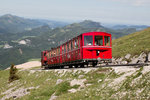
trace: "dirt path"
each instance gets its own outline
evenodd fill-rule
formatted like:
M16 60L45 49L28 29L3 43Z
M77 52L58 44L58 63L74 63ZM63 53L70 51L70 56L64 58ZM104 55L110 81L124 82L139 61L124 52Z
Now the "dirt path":
M41 62L39 61L32 61L28 62L14 66L17 68L25 69L29 69L35 67L41 66Z

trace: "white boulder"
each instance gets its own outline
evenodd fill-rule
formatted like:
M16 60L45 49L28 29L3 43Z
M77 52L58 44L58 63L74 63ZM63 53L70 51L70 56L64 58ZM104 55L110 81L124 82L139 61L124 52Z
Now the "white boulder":
M129 59L131 56L131 54L128 54L124 57L127 59Z

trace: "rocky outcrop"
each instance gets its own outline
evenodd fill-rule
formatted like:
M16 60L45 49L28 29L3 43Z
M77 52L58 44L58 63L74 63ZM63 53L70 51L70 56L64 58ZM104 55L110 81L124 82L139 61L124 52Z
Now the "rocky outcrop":
M147 56L144 52L142 53L138 56L133 56L135 57L131 58L131 63L130 61L131 65L133 63L145 63L146 62L146 58Z
M6 49L13 48L13 46L11 46L7 43L6 43L3 48Z
M21 40L17 43L21 45L26 45L31 43L32 42L28 39L24 39L26 40Z
M112 58L112 63L115 64L126 64L131 63L129 64L141 63L150 62L150 52L147 54L143 52L138 56L138 55L132 57L131 54L127 54L126 56L120 58L114 59L116 58Z

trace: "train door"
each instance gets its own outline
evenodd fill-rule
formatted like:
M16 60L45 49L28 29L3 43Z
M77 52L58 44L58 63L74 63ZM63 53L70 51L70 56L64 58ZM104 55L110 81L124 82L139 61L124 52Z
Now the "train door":
M100 48L100 46L103 46L104 44L104 36L102 35L95 35L94 38L94 44L95 48L96 46ZM96 50L95 51L95 58L97 59L98 58L102 58L103 60L103 50L98 49Z

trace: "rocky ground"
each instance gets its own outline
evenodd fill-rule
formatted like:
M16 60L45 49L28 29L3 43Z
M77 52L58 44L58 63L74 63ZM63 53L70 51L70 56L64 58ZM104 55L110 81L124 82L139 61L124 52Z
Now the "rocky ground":
M125 100L130 98L134 99L149 100L150 98L150 88L149 90L150 78L148 77L150 74L150 66L144 66L140 68L135 68L131 66L122 66L118 67L113 66L115 67L97 68L83 68L61 69L42 70L36 69L29 69L19 70L18 74L22 77L18 80L11 83L8 83L7 77L4 78L0 77L0 100L11 99L19 99L24 100L28 99L31 100L35 99L56 100L65 100L68 98L75 100L79 99L83 100L86 98L90 100L97 100L98 98L103 99L115 99ZM75 97L78 96L79 98ZM6 72L8 72L7 69Z
M141 53L138 57L138 55L134 55L134 56L130 54L127 54L126 56L119 58L112 58L113 64L126 64L130 63L128 64L142 63L149 63L150 61L150 52L148 53L143 53L145 52Z
M56 100L65 100L69 98L69 99L74 100L81 100L88 99L86 100L108 99L108 100L115 99L124 100L128 99L149 100L150 98L150 76L150 65L146 66L139 66L138 68L133 66L117 66L101 68L96 68L92 67L88 68L81 68L61 69L57 69L41 70L40 67L41 63L38 61L32 61L23 64L17 65L15 66L19 69L18 74L20 77L20 79L11 83L8 82L9 72L9 70L1 71L0 74L0 100L11 99L31 100L35 99ZM117 64L138 63L149 63L150 61L150 54L147 54L143 53L139 56L133 57L129 54L128 54L124 57L116 59L113 58L113 64Z

